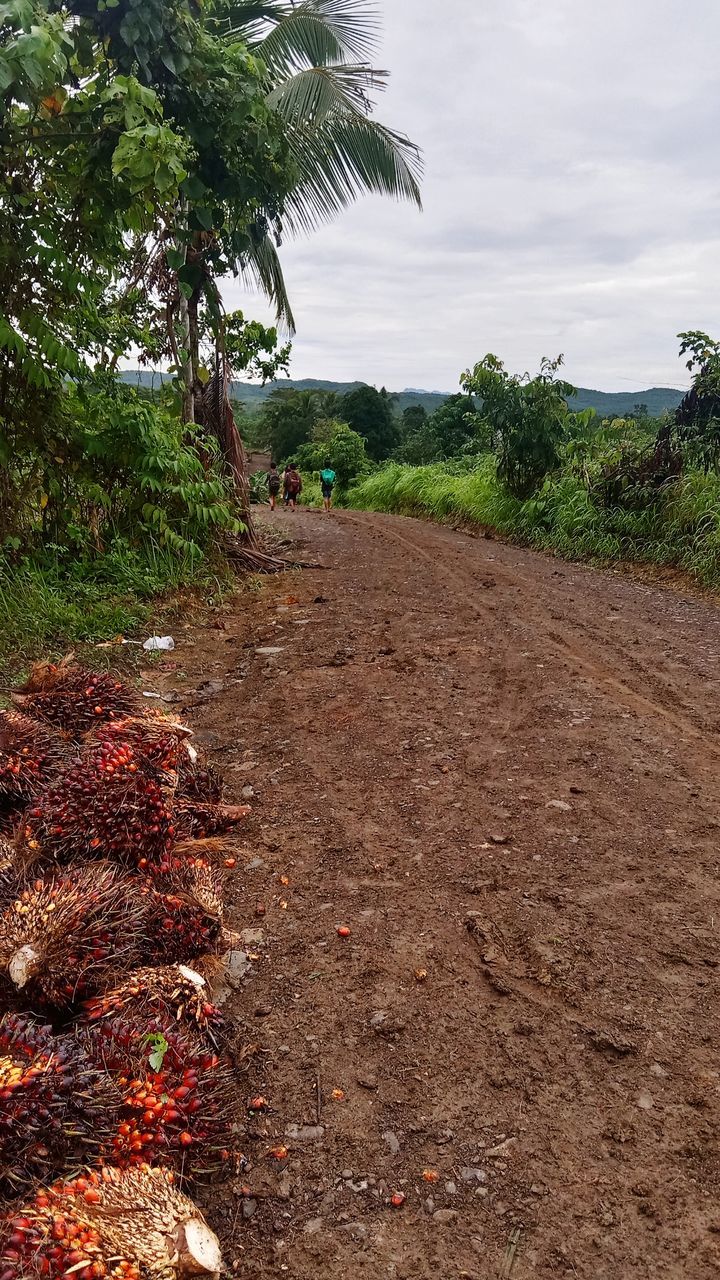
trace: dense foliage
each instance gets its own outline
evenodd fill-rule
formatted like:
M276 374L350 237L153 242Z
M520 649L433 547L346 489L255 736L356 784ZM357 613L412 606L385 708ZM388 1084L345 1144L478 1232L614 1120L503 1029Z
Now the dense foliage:
M590 409L572 413L568 407L569 387L555 378L560 363L544 361L539 379L510 377L496 358L488 355L462 383L479 398L475 411L467 415L467 425L474 424L474 439L460 444L452 458L434 465L387 465L358 484L347 498L351 506L480 524L520 541L570 557L646 561L683 568L708 585L720 587L720 345L701 332L681 333L681 355L687 355L694 385L675 414L653 419L642 404L633 416L602 420ZM423 420L413 417L413 428L395 456L409 464L419 441L427 441L435 414Z

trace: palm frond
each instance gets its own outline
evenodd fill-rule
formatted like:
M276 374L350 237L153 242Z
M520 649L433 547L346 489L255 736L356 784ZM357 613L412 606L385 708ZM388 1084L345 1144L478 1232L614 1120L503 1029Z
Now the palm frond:
M270 0L230 0L227 4L218 5L216 16L228 38L241 38L253 44L255 52L274 70L288 72L307 64L318 65L349 60L362 61L371 56L377 46L380 24L375 6L367 0L301 0L298 4Z
M285 203L284 220L291 230L309 232L333 218L364 194L373 193L409 201L422 209L420 184L423 168L420 151L407 137L355 112L352 116L329 116L316 128L293 131L289 136L290 147L301 177Z
M295 322L280 260L270 235L259 227L252 236L252 245L239 264L242 278L266 296L274 305L277 319L291 336L295 331Z
M341 65L307 68L284 80L268 94L268 104L281 115L288 124L299 129L316 127L327 117L335 113L369 115L372 109L371 93L386 88L387 73L375 70L366 65Z
M221 36L229 41L241 40L250 45L257 45L266 36L271 25L278 23L286 16L288 5L284 0L232 0L228 3L224 0L212 0L206 11L206 16Z
M287 71L303 65L321 66L350 60L360 62L370 58L376 50L379 33L379 22L375 8L364 0L302 0L267 35L256 51L273 70L283 69Z

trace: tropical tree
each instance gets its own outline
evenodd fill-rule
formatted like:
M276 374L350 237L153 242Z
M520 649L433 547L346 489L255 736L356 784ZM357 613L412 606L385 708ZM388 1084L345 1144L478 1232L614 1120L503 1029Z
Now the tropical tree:
M383 387L379 392L375 387L363 384L346 393L341 399L338 408L338 416L349 424L357 433L366 439L368 456L375 461L380 461L390 456L400 439L400 425L394 411L393 399Z
M677 410L675 421L675 432L690 462L701 465L706 472L712 468L716 470L720 467L720 343L701 331L688 331L678 335L681 341L680 356L688 356L686 367L693 376L692 387Z
M332 414L337 398L334 394L316 390L291 388L277 388L269 395L262 408L257 433L268 445L275 460L279 462L292 460L300 446L311 440L316 424Z
M293 234L310 232L330 220L364 194L373 193L421 205L420 182L422 166L419 150L406 136L374 119L375 95L386 87L387 73L370 65L378 44L379 22L374 5L364 0L210 0L209 16L230 43L241 39L267 67L268 103L283 121L288 148L295 167L295 181L282 202L281 216L273 223L258 224L252 252L245 263L246 270L275 302L279 313L292 328L292 313L271 232L279 243L283 227Z
M477 440L476 421L476 405L471 395L458 393L448 398L435 410L430 419L430 425L439 443L442 455L449 458L459 455Z
M537 377L510 375L496 356L489 354L471 370L461 375L461 383L467 392L477 395L483 404L477 422L477 430L488 432L496 450L498 475L513 496L524 500L538 489L547 475L558 466L561 446L568 430L569 416L567 397L576 394L572 385L556 378L563 361L562 355L554 360L543 358Z
M298 463L302 469L318 472L329 463L336 475L338 497L342 496L356 479L369 469L369 460L366 453L365 440L345 423L336 419L324 419L315 424L312 441L303 445L298 452Z

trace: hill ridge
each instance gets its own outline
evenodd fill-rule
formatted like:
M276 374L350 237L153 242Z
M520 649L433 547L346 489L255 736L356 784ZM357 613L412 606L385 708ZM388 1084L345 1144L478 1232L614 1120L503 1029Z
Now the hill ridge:
M570 408L575 412L594 407L600 417L623 416L631 412L636 404L645 404L651 416L658 416L666 410L675 410L685 395L683 390L675 388L655 387L642 390L623 392L605 392L588 388L579 388L576 396L569 399ZM308 390L333 391L343 394L365 384L360 380L341 382L329 380L307 378L303 379L280 379L261 385L237 381L232 384L232 398L242 403L249 414L257 412L265 399L275 390ZM430 414L455 392L426 391L414 388L406 388L402 391L389 393L394 395L398 413L402 413L408 407L420 405ZM120 376L128 384L148 388L159 387L169 375L148 370L124 370Z

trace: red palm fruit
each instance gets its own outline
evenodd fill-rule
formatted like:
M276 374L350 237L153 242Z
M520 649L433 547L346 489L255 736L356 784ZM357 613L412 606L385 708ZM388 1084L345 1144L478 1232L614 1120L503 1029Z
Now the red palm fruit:
M144 1016L132 1006L116 1015L93 1022L82 1029L82 1041L92 1061L102 1065L125 1095L116 1132L106 1158L119 1167L132 1167L145 1162L174 1168L185 1177L207 1177L222 1170L228 1157L228 1133L237 1113L238 1087L229 1061L167 1016Z
M6 1014L0 1023L0 1190L15 1195L32 1181L82 1164L100 1150L117 1124L120 1096L101 1068L93 1067L74 1036L54 1036L50 1028L21 1015Z
M102 857L131 864L160 864L166 858L175 838L175 828L167 774L139 753L130 738L112 736L88 743L77 758L27 809L23 818L23 834L26 850L61 861L71 856Z
M180 1024L190 1032L196 1031L201 1045L208 1037L214 1045L224 1032L224 1019L219 1009L211 1003L207 982L202 976L184 965L174 965L155 969L147 968L136 971L121 985L84 1003L82 1018L83 1023L89 1024L121 1014L134 1023L142 1023L149 1018L167 1024Z
M78 665L69 658L58 664L40 663L34 666L26 683L13 696L14 703L32 717L60 727L75 737L80 737L100 721L110 721L130 715L141 715L145 709L140 695L126 686L111 673L95 673Z
M223 1267L218 1240L193 1202L175 1188L169 1172L145 1167L123 1171L106 1167L101 1174L92 1171L70 1183L57 1183L26 1204L9 1210L0 1222L0 1276L5 1280L26 1280L30 1277L45 1277L49 1280L74 1277L78 1280L189 1280L193 1277L218 1277Z
M174 790L177 785L180 762L187 757L186 741L191 735L191 730L177 722L171 721L159 715L148 715L129 717L108 724L96 725L87 740L116 745L123 751L130 743L137 766L149 765L157 769L161 775L167 775L167 782Z
M16 809L37 795L43 788L76 755L76 750L61 731L14 710L0 711L0 799Z
M142 962L147 947L146 930L155 909L155 893L108 863L90 866L72 867L37 880L17 894L0 918L0 971L36 1008L69 1009L75 1001L93 994Z

